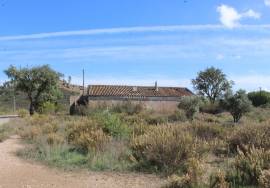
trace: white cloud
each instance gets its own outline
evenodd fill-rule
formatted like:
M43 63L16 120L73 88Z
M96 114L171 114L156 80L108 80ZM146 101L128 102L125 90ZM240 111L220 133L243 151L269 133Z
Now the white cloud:
M136 33L159 32L169 32L188 31L211 30L217 30L224 29L224 26L229 27L234 27L237 22L241 29L270 29L270 25L239 25L239 19L235 19L235 14L236 13L232 13L234 16L229 16L225 13L228 11L222 9L222 13L221 17L223 25L213 25L209 24L203 25L182 25L160 26L133 27L114 28L100 29L81 30L69 31L53 32L45 33L41 33L24 35L4 36L0 36L0 41L24 40L39 39L54 38L58 37L81 36L86 36L107 34L113 34ZM260 14L250 10L240 15L242 16L240 19L246 17L259 18ZM221 11L221 6L217 9ZM238 15L237 10L236 15Z
M255 12L254 10L250 9L248 11L241 13L240 13L234 8L223 4L219 6L218 5L217 10L220 14L220 21L225 27L232 28L239 26L240 26L240 21L244 18L249 18L258 19L261 17L260 13Z
M264 2L266 6L270 6L270 0L264 0Z
M223 27L220 25L211 25L205 24L207 25L182 25L160 26L155 26L133 27L112 28L100 29L80 30L70 31L52 32L46 33L42 33L25 35L5 36L0 36L0 41L18 40L39 39L57 37L79 36L83 36L107 34L113 34L130 33L134 33L155 32L171 32L189 30L203 30L216 29L220 29Z

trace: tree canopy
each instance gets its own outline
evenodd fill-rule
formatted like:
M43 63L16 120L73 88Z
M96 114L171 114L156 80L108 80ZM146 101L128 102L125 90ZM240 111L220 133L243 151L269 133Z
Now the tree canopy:
M62 74L59 73L50 68L48 65L44 65L30 68L22 68L18 69L14 66L10 66L5 72L6 74L14 85L16 90L26 93L30 103L29 110L30 114L33 115L43 103L47 101L54 101L62 95L58 88L58 82Z
M230 94L228 94L225 98L223 102L223 106L230 112L233 117L235 123L239 121L243 115L251 110L252 104L244 90L238 90L234 95Z
M205 96L209 99L211 103L215 103L217 99L222 97L224 93L225 93L232 88L233 83L232 81L228 81L225 74L219 69L212 67L210 67L203 71L200 71L195 79L192 80L193 88L197 91L199 95Z

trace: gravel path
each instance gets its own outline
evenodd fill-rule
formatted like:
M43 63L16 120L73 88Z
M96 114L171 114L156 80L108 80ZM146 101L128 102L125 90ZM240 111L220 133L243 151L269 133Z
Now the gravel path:
M124 174L109 172L90 172L86 171L74 172L64 172L60 170L48 168L48 167L41 165L27 162L19 158L15 154L15 152L23 147L20 138L14 136L2 143L0 143L0 188L152 188L161 187L164 181L154 176L148 175L130 174Z

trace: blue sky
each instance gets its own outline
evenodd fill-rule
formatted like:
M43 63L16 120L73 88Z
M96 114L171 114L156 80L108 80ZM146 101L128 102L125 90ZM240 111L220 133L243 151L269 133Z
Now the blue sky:
M81 83L81 70L86 69L86 84L121 84L152 85L157 80L160 85L169 86L185 86L191 88L190 80L195 77L197 72L210 66L214 66L223 69L230 79L235 81L235 89L242 88L249 90L256 90L260 87L270 90L270 0L209 0L205 1L197 0L103 0L71 0L67 1L61 0L46 0L41 1L31 0L24 1L18 0L0 0L0 83L7 79L2 71L11 64L17 66L32 66L44 64L50 64L53 68L67 76L71 75L74 83Z

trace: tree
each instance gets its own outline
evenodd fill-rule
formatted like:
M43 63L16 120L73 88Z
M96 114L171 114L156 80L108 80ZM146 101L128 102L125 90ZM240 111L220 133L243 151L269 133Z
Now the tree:
M233 117L235 123L236 123L240 120L243 115L251 110L252 104L244 90L238 90L234 95L230 94L226 95L226 96L223 102L222 102L225 109L226 109L230 112Z
M29 112L32 116L44 102L49 101L55 101L61 94L58 88L58 81L62 75L59 73L51 69L47 64L43 66L39 66L31 68L26 68L18 69L14 66L10 66L5 72L13 84L15 84L15 89L22 92L26 93L30 103L29 108Z
M270 92L264 91L254 91L256 92L252 92L248 93L248 97L252 102L252 104L256 107L268 104L270 104Z
M215 67L210 67L203 71L199 72L197 78L193 79L192 82L194 89L197 90L200 95L205 96L209 99L209 101L213 104L215 103L216 99L221 98L225 92L226 92L232 88L233 83L232 81L228 81L225 74L219 69L213 68Z
M182 98L181 99L179 103L178 108L184 110L188 119L193 120L194 116L199 110L199 109L201 102L200 98L196 96L186 96Z

